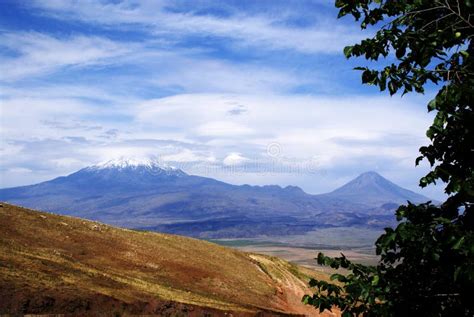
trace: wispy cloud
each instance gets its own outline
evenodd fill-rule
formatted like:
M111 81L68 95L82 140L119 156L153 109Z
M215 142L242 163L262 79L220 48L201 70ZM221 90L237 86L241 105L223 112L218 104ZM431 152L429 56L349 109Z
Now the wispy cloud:
M260 64L232 62L206 58L208 57L192 56L169 55L165 58L154 62L154 69L158 70L155 74L151 74L150 81L155 85L161 87L178 87L183 91L191 93L204 92L244 93L273 92L279 91L283 92L310 82L308 79L300 78L295 74L290 72L265 66Z
M15 56L2 56L0 60L0 67L1 79L8 81L28 76L32 76L40 74L44 75L65 67L78 67L95 66L107 63L112 63L114 57L126 55L130 50L107 39L99 37L73 36L75 37L60 38L36 32L16 32L14 33L4 33L0 35L0 39L1 45L16 53Z
M362 34L342 24L335 25L322 15L316 15L310 26L300 27L287 23L284 13L280 15L250 14L235 10L224 16L220 16L209 13L198 13L198 5L193 9L185 11L176 9L177 3L170 1L144 2L124 1L117 3L103 3L95 1L83 1L79 2L72 0L68 1L37 1L36 6L42 10L43 14L60 19L71 19L106 26L138 27L143 31L150 32L156 36L171 36L178 40L182 37L190 36L209 37L223 37L234 41L233 45L244 47L250 46L262 50L291 50L304 53L339 53L343 47L360 39Z
M50 81L54 73L63 72L77 76L75 83L63 84L44 84L31 91L22 91L23 97L27 96L38 97L58 93L57 85L65 90L59 94L80 98L94 98L107 101L118 101L118 94L123 99L133 99L135 95L125 95L122 87L129 91L132 83L136 86L173 92L214 92L237 93L289 91L295 87L311 83L308 79L300 78L293 72L274 68L252 62L242 63L213 58L203 55L201 51L163 47L152 42L113 41L102 37L80 35L64 37L56 37L36 32L12 32L0 34L0 41L4 40L1 45L16 54L0 54L0 82L9 83L33 77L44 78ZM94 86L88 85L88 77L81 79L83 73L90 69L98 71ZM19 89L12 86L5 86L4 95L19 93ZM110 76L107 72L109 68L120 69L119 76ZM135 70L135 74L126 74L131 70ZM101 82L102 76L107 81Z

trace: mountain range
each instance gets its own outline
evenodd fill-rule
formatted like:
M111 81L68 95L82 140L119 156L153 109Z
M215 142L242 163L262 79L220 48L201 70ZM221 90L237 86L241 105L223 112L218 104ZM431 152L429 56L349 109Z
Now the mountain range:
M391 182L375 172L364 173L348 183L330 193L315 195L306 194L301 188L293 186L282 187L274 185L265 186L233 185L210 178L190 175L179 169L161 164L157 160L127 159L122 158L87 167L69 175L33 185L0 189L0 200L26 207L94 220L125 227L160 231L204 238L234 238L279 235L288 235L310 231L316 228L346 226L361 226L382 227L394 222L393 210L408 200L415 203L426 202L429 198L403 188Z

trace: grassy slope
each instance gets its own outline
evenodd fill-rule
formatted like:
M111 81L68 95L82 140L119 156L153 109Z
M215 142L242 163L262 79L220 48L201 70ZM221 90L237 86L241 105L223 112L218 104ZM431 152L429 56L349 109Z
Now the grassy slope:
M183 315L222 314L226 311L232 311L234 315L252 315L259 311L271 315L279 312L296 313L313 312L298 302L305 291L305 273L294 266L282 260L266 256L249 254L202 241L179 236L122 229L76 218L55 215L4 204L0 209L0 299L0 313L88 313L110 312L142 314Z

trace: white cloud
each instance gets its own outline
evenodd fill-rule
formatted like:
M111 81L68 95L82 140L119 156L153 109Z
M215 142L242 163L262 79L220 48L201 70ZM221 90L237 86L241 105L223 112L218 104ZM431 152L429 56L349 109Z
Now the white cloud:
M3 139L20 139L43 138L53 136L58 136L56 128L45 123L59 120L64 125L71 124L72 128L69 135L73 136L75 134L74 130L79 130L79 134L84 132L82 128L74 129L75 124L74 121L93 113L94 113L94 107L87 103L72 99L22 98L18 98L2 100L0 104L0 111L2 114L2 120L1 122Z
M161 156L161 159L166 162L207 162L212 163L216 161L215 157L211 155L203 155L189 149L185 149L175 154L165 155Z
M332 168L369 157L389 158L405 165L417 155L419 146L426 143L424 133L431 120L423 108L418 106L420 99L357 96L339 97L324 97L277 95L183 94L121 106L121 112L129 116L129 121L110 121L108 117L116 115L117 108L106 108L73 98L23 98L16 96L1 103L3 148L8 160L13 162L26 145L10 141L61 140L69 152L68 144L73 142L77 152L82 152L101 161L111 157L131 155L160 155L171 161L183 162L194 161L210 162L212 157L223 160L231 153L238 153L243 157L268 157L268 144L279 144L279 156L297 164L316 157L319 168ZM170 140L167 144L158 146L132 140ZM237 116L228 114L237 104L244 106L246 111ZM105 138L106 131L115 131L114 138ZM172 146L175 141L187 142L185 146ZM192 146L202 147L205 151L195 150ZM8 148L17 149L10 154ZM88 119L94 115L94 122Z
M224 158L223 163L226 166L230 166L241 165L248 161L249 161L249 159L241 155L243 154L235 152L234 153L230 153Z
M7 172L12 173L31 173L35 171L32 170L27 168L23 168L19 167L20 168L12 168L7 170Z
M204 92L243 93L247 94L276 91L285 91L303 84L308 84L310 81L306 79L300 78L294 74L265 66L261 64L231 62L203 57L195 57L184 56L179 54L167 54L165 58L153 60L153 68L158 71L151 76L150 80L152 84L162 87L179 87L188 93Z
M143 31L150 31L160 37L171 34L175 37L193 35L222 37L235 40L234 45L256 47L263 50L286 49L306 53L340 53L344 46L357 41L361 38L360 32L340 24L336 25L319 16L315 19L315 23L307 27L297 27L289 24L273 15L251 15L240 13L235 13L226 17L220 17L208 14L200 15L191 11L185 12L167 9L176 3L167 1L149 2L122 1L118 3L109 3L105 4L95 1L69 1L35 1L36 7L42 9L44 14L60 19L77 20L89 23L108 26L137 27L141 26Z
M55 167L55 168L59 170L70 169L79 169L84 167L84 162L77 158L67 157L61 157L63 158L52 159L51 162Z
M214 122L209 122L198 126L196 130L197 134L201 136L218 137L234 138L238 138L242 136L254 134L257 133L253 129L248 127L244 125L229 121L218 121Z
M298 157L315 155L328 157L328 163L336 156L379 154L385 154L400 158L412 154L412 149L420 145L424 140L424 132L431 119L423 108L418 105L418 99L356 96L338 97L311 97L272 95L258 96L252 95L195 94L186 94L147 101L139 106L135 117L137 124L149 124L156 123L155 127L159 130L162 122L173 122L173 127L186 133L189 139L215 145L221 140L228 144L234 144L237 137L240 144L252 144L259 147L264 151L270 142L277 142L281 145L283 154ZM236 104L245 105L247 111L239 116L232 116L227 113Z
M89 37L80 35L63 38L59 38L36 32L15 32L13 33L4 33L0 35L0 39L1 45L19 54L19 56L13 57L9 57L3 56L0 61L0 72L2 75L1 79L5 81L9 81L30 76L49 73L65 67L81 67L97 65L114 62L113 58L119 56L123 56L131 50L108 39L95 36Z
M113 92L105 90L95 85L87 85L86 83L64 84L55 83L53 84L42 83L44 84L26 88L19 85L0 85L0 98L11 99L20 98L37 99L41 100L47 98L51 100L56 99L62 100L69 99L83 99L85 98L99 100L103 102L109 102L115 104L128 104L136 102L136 97L128 95L118 94L121 92Z

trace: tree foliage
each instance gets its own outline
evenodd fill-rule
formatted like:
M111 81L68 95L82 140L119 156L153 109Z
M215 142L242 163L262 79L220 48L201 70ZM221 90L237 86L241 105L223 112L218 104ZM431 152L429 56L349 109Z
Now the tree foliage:
M317 290L313 296L306 295L302 301L315 306L321 310L339 307L345 316L470 316L474 315L474 227L474 114L473 110L474 90L474 45L472 41L474 34L474 2L470 0L336 0L336 6L339 10L339 17L351 15L359 22L362 29L376 27L378 32L373 36L343 50L346 57L362 57L385 65L379 69L360 67L363 83L377 86L381 91L388 90L391 96L398 92L403 95L412 92L423 93L426 87L435 87L439 89L434 99L427 105L428 111L437 113L426 134L430 141L429 145L420 148L421 155L415 160L417 165L423 160L427 160L432 167L430 172L419 181L422 187L439 182L444 183L447 200L439 206L429 203L417 205L409 203L396 211L398 226L394 229L388 227L376 242L376 253L381 257L377 266L366 266L352 263L346 257L330 258L320 253L317 258L318 264L350 270L350 275L334 274L331 278L336 284L313 280L309 284Z

